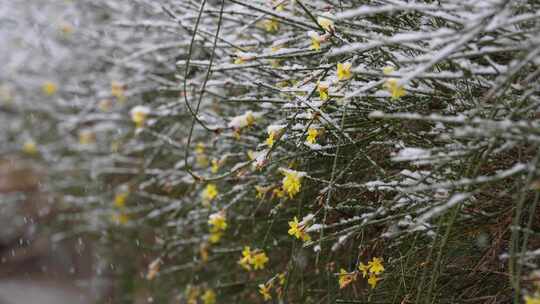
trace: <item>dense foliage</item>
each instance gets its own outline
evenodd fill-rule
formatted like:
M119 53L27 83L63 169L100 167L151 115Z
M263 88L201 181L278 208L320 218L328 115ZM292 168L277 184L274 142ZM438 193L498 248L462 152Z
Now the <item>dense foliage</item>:
M118 278L114 303L131 303L142 290L157 303L466 303L540 302L537 268L540 244L537 203L540 197L540 116L540 2L530 0L376 1L137 0L51 1L30 4L23 1L4 1L0 16L7 30L0 30L6 61L1 69L0 155L18 155L46 168L46 189L67 209L76 208L77 227L59 233L64 237L89 233L100 241L102 255L116 266L103 272ZM58 218L58 223L73 221L71 216Z

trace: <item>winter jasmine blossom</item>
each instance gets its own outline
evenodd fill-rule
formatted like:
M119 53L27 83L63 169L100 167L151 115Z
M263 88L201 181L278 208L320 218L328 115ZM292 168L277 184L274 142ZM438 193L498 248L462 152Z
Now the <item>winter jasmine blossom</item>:
M347 62L348 63L338 63L337 66L337 76L340 81L349 79L352 76L351 71L351 63Z
M285 176L282 181L282 185L283 189L288 195L292 199L296 194L300 192L301 184L301 180L303 176L304 175L299 172L294 170L286 169L282 169L281 171Z
M148 114L150 113L150 109L148 107L142 106L139 105L132 108L130 112L131 119L135 124L137 128L141 128L144 126L147 119Z
M252 259L252 263L253 267L255 270L260 269L264 269L265 265L269 260L269 259L265 253L266 252L262 252L254 255Z
M396 100L403 96L405 96L406 92L403 86L398 84L398 80L394 78L391 78L387 79L384 86L391 95L392 100Z
M319 131L315 128L309 128L308 131L308 135L306 139L307 142L311 144L314 144L316 141L317 136L319 135Z
M56 84L50 81L47 81L43 83L42 88L42 92L47 96L51 96L55 94L57 92L58 88Z
M258 285L259 289L259 293L263 296L264 301L268 301L272 299L272 297L270 293L271 287L271 285L269 284L260 284Z

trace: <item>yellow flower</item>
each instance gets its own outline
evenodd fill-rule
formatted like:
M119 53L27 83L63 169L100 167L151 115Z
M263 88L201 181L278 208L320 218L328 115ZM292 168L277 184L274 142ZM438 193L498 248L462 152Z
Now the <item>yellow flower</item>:
M233 117L227 126L237 131L243 128L252 126L255 122L256 118L253 112L251 111L246 111L244 114Z
M211 227L210 226L210 231L214 233L215 232L222 232L226 230L227 228L226 216L225 216L224 212L219 212L217 213L211 214L209 217L208 223Z
M293 221L289 221L290 230L289 228L288 233L288 234L293 236L297 238L298 240L301 236L301 229L299 229L299 223L297 217L295 217L294 216Z
M255 186L256 192L257 190L256 198L260 199L264 199L265 196L268 190L268 188L260 186L256 185L258 186Z
M60 31L65 35L69 35L73 33L74 31L74 27L70 24L66 22L62 22L59 27Z
M318 17L317 20L318 24L327 32L333 32L334 30L334 22L331 20L327 18L323 17Z
M24 143L22 149L23 152L29 155L34 155L38 153L37 145L33 141L29 140Z
M312 31L307 34L310 36L311 40L311 49L314 50L319 51L321 48L321 36L316 33L317 32Z
M127 214L123 213L114 213L112 216L112 220L115 224L120 225L126 224L129 220L129 216Z
M370 268L370 266L368 265L366 265L361 262L358 268L359 268L360 272L361 271L364 278L366 277Z
M150 108L143 106L134 106L129 113L131 117L131 120L136 124L134 125L138 128L142 128L144 126L147 117L150 112Z
M285 192L280 188L275 188L272 192L273 197L281 198L285 196Z
M122 208L125 207L126 201L129 194L129 192L120 192L115 195L114 202L114 206L118 208Z
M284 191L288 194L290 198L293 198L296 194L300 192L302 175L298 172L293 170L283 169L282 172L285 176L282 181L282 186Z
M317 87L320 99L323 101L327 101L329 98L329 85L326 83L319 83Z
M213 231L215 232L211 232L209 239L210 243L214 244L219 242L221 238L223 235L223 233L219 231Z
M277 137L276 131L271 131L268 136L268 137L265 142L269 148L273 146L275 142L275 138Z
M121 102L125 101L126 97L125 96L125 91L126 87L125 85L121 83L116 81L112 81L111 84L111 94L114 98L115 97Z
M352 74L351 73L351 67L352 67L351 63L347 62L348 63L338 63L337 66L337 75L339 80L346 80L350 78L351 78Z
M150 108L143 106L135 106L135 107L131 109L130 113L131 119L135 124L137 128L142 128L144 125L146 121L147 117L150 112Z
M205 242L200 244L199 252L201 260L203 263L208 261L209 255L208 249L209 247L208 243Z
M251 270L251 268L250 264L252 264L253 256L253 254L249 246L245 246L242 252L242 256L238 262L239 266L240 265L245 269L249 271Z
M319 135L319 131L315 128L309 128L308 131L308 135L306 141L311 144L314 144L318 135Z
M211 167L211 172L215 174L219 171L220 165L220 161L215 159L213 159L211 163L212 164Z
M379 280L382 280L375 275L376 274L371 273L369 276L368 280L368 284L370 285L372 289L375 288Z
M205 147L203 143L202 142L198 142L200 143L197 143L195 150L197 154L204 154L205 152Z
M252 264L255 270L260 269L264 269L265 265L269 260L269 259L265 253L266 252L260 252L262 253L255 254L252 259Z
M110 110L112 106L112 101L109 99L102 99L104 100L100 100L98 104L98 107L101 111L106 112Z
M394 100L398 99L406 94L406 92L403 85L398 85L398 80L394 78L389 78L388 80L387 78L385 85L384 85L387 90L391 95L391 98Z
M382 264L382 260L383 259L374 257L372 260L373 261L368 262L369 272L377 275L384 271L384 268Z
M271 285L265 284L260 284L258 285L259 289L259 293L263 296L264 301L267 301L272 299L272 297L270 293L271 287Z
M286 280L286 273L281 273L278 275L279 283L279 284L283 286L285 284Z
M526 296L524 297L525 303L526 304L540 304L540 297L536 297Z
M392 74L395 70L394 67L390 66L386 66L384 67L383 68L383 73L384 75L388 75Z
M278 31L280 26L279 22L276 18L272 18L264 21L263 24L267 32L276 32Z
M42 87L42 91L45 95L50 96L54 95L57 91L58 89L56 84L50 81L47 81L43 83Z
M216 302L216 295L214 291L210 289L209 289L201 296L201 300L202 300L204 304L215 304Z
M197 304L197 298L198 298L200 294L200 290L199 287L188 285L186 289L187 301L188 304Z
M209 183L205 188L202 193L202 196L203 204L207 205L208 204L214 199L218 196L218 192L217 187L215 184Z
M340 289L342 289L349 285L351 283L356 280L356 276L354 273L350 273L345 270L346 269L341 268L340 270L339 277L339 285Z
M93 143L97 140L96 139L95 133L89 130L81 130L79 133L79 143L82 145L88 145Z
M290 229L288 230L288 234L298 239L302 239L304 242L312 240L311 239L311 237L304 231L305 227L301 226L299 222L298 221L297 217L293 217L293 221L289 221L289 225Z
M195 149L196 155L196 159L197 165L201 166L199 167L204 167L208 166L208 158L205 153L205 147L203 143L199 142L199 144L198 142Z

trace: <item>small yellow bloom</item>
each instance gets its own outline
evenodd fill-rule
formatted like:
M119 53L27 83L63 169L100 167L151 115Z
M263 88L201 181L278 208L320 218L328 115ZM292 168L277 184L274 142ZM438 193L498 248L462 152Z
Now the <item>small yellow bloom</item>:
M310 241L311 237L304 231L305 229L298 221L297 217L294 217L293 220L288 222L290 229L288 230L288 234L298 239L302 239L305 242Z
M363 262L361 262L358 268L359 268L359 269L362 273L364 279L368 274L369 269L370 271L370 266L362 263Z
M219 171L220 165L220 161L215 159L213 159L211 163L211 171L214 175L215 174Z
M378 275L379 274L385 270L382 264L382 260L383 259L374 257L372 260L373 261L368 262L369 271L370 273Z
M210 226L210 231L213 232L222 232L226 230L227 228L226 216L225 216L224 212L216 212L218 213L211 214L209 217L208 223Z
M264 26L266 31L271 33L273 32L277 32L279 29L280 25L279 21L275 18L272 18L265 20L263 23Z
M265 142L266 143L268 147L272 147L274 145L276 137L277 137L277 132L275 131L271 131L268 136L268 137Z
M314 50L318 51L321 49L321 45L322 37L317 33L313 31L312 31L307 34L310 36L311 40L311 49Z
M55 94L57 92L58 88L56 84L50 81L47 81L43 83L42 88L42 92L47 96L51 96Z
M309 128L308 131L308 135L306 141L311 144L314 144L318 135L319 135L319 131L315 128Z
M201 260L204 263L208 261L209 255L208 248L209 250L209 244L205 242L203 244L202 242L199 248L199 252Z
M244 114L233 117L229 123L228 126L236 131L241 129L244 128L252 126L255 123L256 119L255 114L251 111L246 111Z
M98 108L103 112L105 112L109 111L112 107L112 101L109 99L102 99L104 100L100 100L98 104Z
M201 296L201 300L202 300L204 304L215 304L216 302L216 295L214 291L210 289L209 289Z
M268 189L269 188L256 185L255 188L257 192L256 197L256 198L260 199L264 199L266 195L267 191L268 193Z
M524 297L525 303L526 304L540 304L540 297L532 297L527 295L527 296Z
M120 192L115 195L114 202L114 206L118 208L124 208L126 204L127 198L129 194L129 192Z
M330 19L323 17L318 17L317 20L318 24L327 32L332 32L335 30L334 26L334 22Z
M112 96L117 98L118 101L123 102L125 101L126 97L125 95L126 85L116 81L112 81L111 84L111 94Z
M198 142L195 149L196 155L196 159L197 165L201 167L205 167L208 166L208 158L205 153L205 147L203 143L199 142L199 144Z
M269 260L269 259L265 253L266 252L260 252L262 253L255 254L252 259L252 264L255 270L260 269L264 269L265 265Z
M148 114L150 113L150 109L148 107L142 106L135 106L135 107L131 109L130 113L131 119L135 124L137 128L141 128L144 126L147 119Z
M369 276L368 280L368 284L370 285L372 289L375 288L379 280L382 280L375 275L376 274L371 273Z
M205 152L205 148L204 143L200 142L198 143L197 144L195 150L197 154L204 154Z
M96 139L96 136L94 132L89 130L81 130L79 133L79 143L82 145L89 145L95 143Z
M234 60L234 64L244 64L245 62L245 60L241 57L236 57Z
M222 237L223 235L223 233L219 231L215 231L210 233L209 242L213 244L218 243Z
M23 152L29 155L34 155L38 153L38 150L37 146L34 141L29 140L24 143L22 149Z
M395 70L394 67L390 66L386 66L384 67L383 68L383 73L384 75L388 75L392 74Z
M125 224L129 222L129 216L125 213L114 213L112 216L112 220L115 224L120 225L121 225Z
M242 256L238 262L238 264L246 270L249 271L251 270L251 266L253 258L253 254L249 246L245 246L242 252Z
M200 294L200 290L199 287L188 285L186 289L187 303L188 304L197 304L197 298L198 298Z
M62 22L59 27L60 31L66 36L72 34L74 31L74 27L70 24L66 22Z
M397 79L393 78L390 78L386 80L385 87L390 94L391 94L391 98L394 100L398 99L403 96L405 96L406 92L403 85L399 85Z
M329 98L329 85L326 83L319 83L317 87L320 99L323 101L327 101Z
M286 280L286 273L281 273L278 275L279 283L279 284L283 286L285 284Z
M259 289L259 293L263 296L264 301L268 301L272 299L272 297L270 293L271 289L271 285L267 284L260 284L258 285Z
M337 66L337 75L339 80L346 80L350 78L351 78L352 74L351 73L351 67L352 67L351 63L347 62L348 63L338 63Z
M346 269L341 268L340 270L339 277L339 285L340 289L342 289L348 286L348 285L356 280L356 276L355 273L350 273L345 270Z
M293 198L296 194L300 192L301 184L301 180L302 176L299 172L292 170L287 169L283 169L282 172L285 176L282 181L282 186L284 191L288 194L290 198Z
M272 196L277 198L281 198L285 196L285 192L280 188L275 188L272 192Z
M217 187L215 184L209 183L205 188L202 193L202 196L203 204L207 205L208 204L218 196L218 192Z

